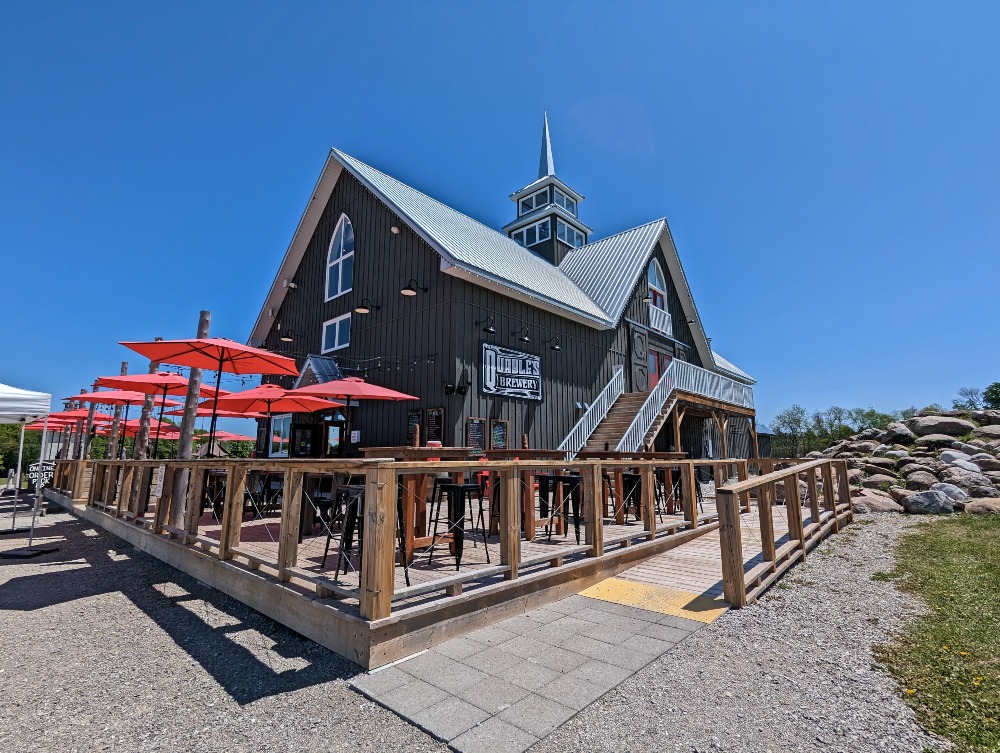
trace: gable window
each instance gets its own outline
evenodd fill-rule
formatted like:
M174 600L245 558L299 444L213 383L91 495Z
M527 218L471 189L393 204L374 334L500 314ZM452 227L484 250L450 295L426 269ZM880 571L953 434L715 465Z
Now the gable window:
M346 214L342 214L335 229L328 253L326 276L326 301L330 300L351 290L353 283L353 275L355 240L353 226Z
M577 216L577 206L576 201L570 198L558 189L554 189L555 199L556 204L572 214L574 217Z
M584 245L585 240L584 235L561 220L557 220L557 238L570 246L577 247Z
M536 209L543 207L549 203L549 189L547 187L541 190L521 199L519 203L519 216L523 215Z
M323 324L322 347L322 354L347 347L349 345L350 337L351 314L347 314L328 321Z
M649 292L651 305L661 310L666 310L666 286L665 279L659 265L655 259L650 262L647 273L647 281Z
M514 241L523 246L528 247L547 240L551 237L551 230L549 218L512 233L511 237Z
M292 415L290 414L272 416L270 424L271 434L270 432L269 457L287 457L289 444L290 430Z

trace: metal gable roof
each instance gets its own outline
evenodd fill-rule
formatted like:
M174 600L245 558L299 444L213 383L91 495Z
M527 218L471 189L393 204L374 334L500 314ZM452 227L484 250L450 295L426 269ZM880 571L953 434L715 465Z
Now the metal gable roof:
M479 275L545 300L561 308L574 310L604 326L615 326L602 309L561 270L504 235L338 150L333 150L336 159L403 218L451 263Z
M609 318L617 323L631 296L637 280L644 270L650 256L665 227L665 220L661 219L652 222L585 245L567 254L559 268L582 289L605 313Z
M717 367L721 371L726 372L737 380L746 382L749 384L755 384L756 380L751 376L731 362L712 350L712 354Z

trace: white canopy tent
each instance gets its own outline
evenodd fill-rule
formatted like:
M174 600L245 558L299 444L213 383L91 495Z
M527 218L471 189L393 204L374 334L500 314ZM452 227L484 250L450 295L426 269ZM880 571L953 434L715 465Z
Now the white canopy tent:
M20 438L15 483L15 496L13 528L16 521L16 508L20 493L20 483L22 467L25 426L28 422L44 417L47 430L47 418L51 410L51 394L16 388L0 383L0 424L20 424ZM47 431L43 430L40 458L44 458Z

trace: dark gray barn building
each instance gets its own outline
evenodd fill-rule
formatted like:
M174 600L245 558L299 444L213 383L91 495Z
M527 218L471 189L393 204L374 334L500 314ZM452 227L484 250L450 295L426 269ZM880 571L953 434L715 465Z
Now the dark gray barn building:
M547 120L544 125L538 178L511 195L517 216L501 230L492 229L336 149L330 153L253 328L249 343L296 356L302 370L301 378L273 379L289 387L351 374L420 397L417 403L364 403L352 409L353 442L348 441L342 416L279 416L260 431L259 454L285 455L292 426L314 432L313 454L352 453L359 446L403 445L418 422L422 439L485 448L517 447L523 434L532 448L595 449L681 448L693 457L754 456L753 378L711 350L665 218L599 239L580 217L584 197L556 176Z

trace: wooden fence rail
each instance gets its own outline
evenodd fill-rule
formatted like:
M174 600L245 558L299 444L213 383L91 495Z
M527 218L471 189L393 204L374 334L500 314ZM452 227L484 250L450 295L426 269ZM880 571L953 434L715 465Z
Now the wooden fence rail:
M853 520L846 461L823 459L803 462L779 461L791 467L717 488L716 494L722 561L724 597L733 607L740 608L751 603L789 568L806 557L807 551L828 534ZM747 508L742 501L752 496L756 500L759 519L761 555L748 561L743 548L743 529L749 524L742 514ZM780 496L783 500L788 526L788 534L776 539L773 517ZM804 506L799 481L804 482L806 492ZM807 505L809 514L808 523L804 523L803 512Z
M458 597L467 589L565 569L569 580L582 561L611 556L622 548L647 544L664 549L716 528L714 509L702 508L698 475L715 481L726 597L734 606L743 606L805 553L811 543L851 515L843 461L748 460L621 459L448 461L234 459L145 461L57 461L52 486L66 497L218 560L236 563L285 583L313 589L317 596L356 605L359 617L378 621L423 599ZM458 483L468 477L487 484L491 541L479 538L477 557L492 551L495 557L453 570L413 567L414 551L432 545L454 547L454 536L428 534L430 517L423 509L435 477ZM332 553L338 569L331 571L306 554L331 545L333 532L320 513L321 534L316 538L302 521L317 508L317 488L323 483L363 495L363 514L358 522L363 544L347 576L339 572L342 550ZM740 537L740 516L758 506L762 531L771 531L770 516L780 483L786 500L797 501L799 477L805 475L811 522L803 524L799 505L789 504L789 542L781 543L766 535L763 563L745 568ZM563 480L555 482L549 515L543 516L536 488L540 474L573 475L582 510L583 528L580 544L573 541L565 519L557 519L551 511L565 504ZM276 504L262 511L258 481L268 475L275 480ZM634 522L625 525L625 509L633 510ZM635 499L626 499L629 487L638 492Z

